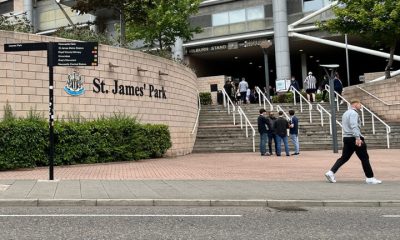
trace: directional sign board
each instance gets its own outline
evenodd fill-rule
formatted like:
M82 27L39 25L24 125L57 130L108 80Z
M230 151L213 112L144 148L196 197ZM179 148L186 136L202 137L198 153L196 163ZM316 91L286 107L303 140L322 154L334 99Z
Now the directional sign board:
M54 56L53 61L53 66L98 66L98 42L59 42L55 44L55 48L53 52Z
M18 43L8 44L4 44L4 50L5 52L24 51L39 51L46 50L48 49L47 44L47 43L42 42L40 43Z
M54 181L54 157L55 153L54 132L54 80L53 66L98 66L98 42L41 42L39 43L20 43L4 44L4 52L27 51L47 51L47 61L49 69L49 151L49 179Z

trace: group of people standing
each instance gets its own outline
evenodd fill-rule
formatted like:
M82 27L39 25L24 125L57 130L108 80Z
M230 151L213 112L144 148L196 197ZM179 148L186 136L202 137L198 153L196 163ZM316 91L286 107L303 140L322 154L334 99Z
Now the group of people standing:
M281 146L283 141L286 156L290 156L287 131L289 128L289 135L291 139L294 146L295 152L291 155L298 155L299 153L298 127L299 121L295 114L294 110L289 111L290 116L290 120L287 120L284 116L283 112L279 110L279 114L278 118L275 117L273 112L269 112L267 117L267 111L263 108L259 110L260 114L258 118L258 129L260 136L260 152L262 156L269 156L273 154L272 149L272 141L274 141L275 147L275 152L277 156L281 156L282 150ZM268 153L266 147L266 146L268 143Z
M303 88L305 91L307 95L307 100L311 102L315 102L316 100L316 93L318 89L322 92L322 98L321 102L325 102L326 92L327 94L326 85L330 86L329 85L329 80L326 76L324 77L317 90L317 80L316 78L310 70L307 77L304 80L303 84ZM343 85L338 73L336 72L334 76L334 81L333 79L334 87L334 91L335 91L341 95L342 95L343 89ZM291 79L291 84L288 91L292 88L297 89L295 90L300 91L300 87L298 82L297 81L293 75ZM296 99L297 102L300 99ZM342 104L343 102L339 103Z
M249 87L249 85L245 78L243 77L240 82L236 84L230 79L228 79L225 83L224 88L227 94L235 104L238 104L245 103L243 104L250 103L253 94L253 99L254 97L254 90L252 91Z

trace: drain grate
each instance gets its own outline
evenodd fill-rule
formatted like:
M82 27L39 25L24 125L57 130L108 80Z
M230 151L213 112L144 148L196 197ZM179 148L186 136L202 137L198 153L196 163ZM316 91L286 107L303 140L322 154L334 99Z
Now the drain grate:
M271 207L271 208L276 210L280 212L295 212L308 211L307 209L294 206L286 206L284 207Z

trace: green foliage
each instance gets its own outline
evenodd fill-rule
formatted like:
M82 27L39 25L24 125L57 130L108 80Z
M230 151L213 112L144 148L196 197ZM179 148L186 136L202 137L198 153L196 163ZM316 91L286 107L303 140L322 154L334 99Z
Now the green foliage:
M201 1L199 0L144 0L146 4L140 5L142 14L146 17L141 21L127 21L127 40L144 40L145 43L149 48L158 46L161 50L168 49L173 45L177 37L181 38L185 41L190 40L193 34L201 31L201 27L192 27L188 21L189 17L197 12ZM127 19L134 18L129 10L127 13Z
M102 44L112 45L116 45L117 44L115 40L111 39L104 34L95 32L86 27L78 28L64 27L59 29L53 34L58 37L82 41L91 42L98 42Z
M122 115L116 115L111 118L103 118L93 121L76 122L56 121L54 130L55 136L55 165L65 165L85 163L91 163L136 160L157 157L161 157L172 145L169 131L167 126L161 125L140 124L135 119ZM48 136L48 124L44 119L39 119L37 115L33 114L30 118L6 121L0 122L0 170L31 167L48 165L48 153L49 149Z
M7 99L7 101L3 108L4 113L3 117L3 121L10 121L15 120L16 117L15 116L12 110L12 108L8 101Z
M46 122L42 120L24 119L16 119L16 120L0 122L0 170L34 167L47 162L47 157L46 148L47 150L48 128Z
M290 93L286 93L273 96L272 102L275 103L292 103L294 102L293 98L294 96L292 92L288 92ZM322 99L322 93L316 93L315 95L316 99L315 102L320 102ZM307 99L306 95L308 95L304 92L301 92L302 96ZM328 101L329 100L328 95L327 93L324 100L324 101Z
M31 32L33 28L31 24L27 18L27 17L25 13L20 15L14 15L8 16L0 15L0 30L12 31L19 32L23 32L28 33L26 32Z
M199 93L200 101L201 105L211 105L212 103L211 93L209 92L201 92L203 93Z
M382 44L390 48L390 57L385 70L386 74L386 77L390 77L390 68L393 62L393 53L394 55L396 45L400 38L400 1L396 0L382 0L378 1L374 0L338 0L339 4L333 10L336 16L336 17L323 23L319 23L317 24L325 30L336 33L347 33L361 36L365 39L368 39L376 44Z

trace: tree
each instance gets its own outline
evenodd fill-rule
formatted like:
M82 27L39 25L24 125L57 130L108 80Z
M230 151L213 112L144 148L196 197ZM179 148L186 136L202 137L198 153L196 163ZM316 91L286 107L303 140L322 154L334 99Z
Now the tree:
M323 30L324 29L334 33L347 33L361 36L376 43L382 44L390 48L390 55L388 63L385 69L385 77L390 79L390 71L393 61L393 57L397 43L400 39L400 1L396 0L338 0L339 4L334 7L333 11L337 17L320 24Z
M96 11L101 10L106 10L106 9L114 11L115 15L114 17L120 19L120 25L121 23L120 29L121 33L120 40L120 44L123 45L125 44L125 26L126 18L125 20L126 12L126 6L132 4L140 4L141 0L121 0L117 1L111 0L76 0L74 5L72 6L72 10L76 11L82 14L90 13L95 14Z
M177 37L179 37L186 41L191 39L194 33L199 33L202 29L199 27L192 27L188 21L189 17L197 12L201 1L197 0L145 0L146 4L140 8L143 19L140 21L131 21L127 22L127 39L132 40L144 40L144 43L149 47L153 47L158 46L161 51L168 49L173 45ZM137 16L130 16L129 19L137 19ZM127 14L132 13L132 11L128 11Z
M25 33L31 32L33 28L30 22L27 18L26 13L25 13L21 15L12 15L8 16L0 15L0 30L12 31L21 32L27 32Z

